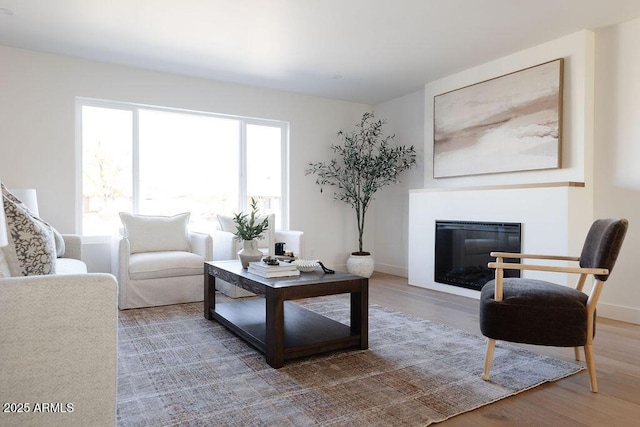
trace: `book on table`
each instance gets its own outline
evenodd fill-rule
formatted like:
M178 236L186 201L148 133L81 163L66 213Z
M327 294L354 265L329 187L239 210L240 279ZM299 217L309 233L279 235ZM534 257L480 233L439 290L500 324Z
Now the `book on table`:
M300 271L296 269L283 270L275 271L270 271L260 270L255 268L250 265L247 271L252 274L267 278L287 277L296 276L300 276Z
M248 268L248 272L254 274L258 275L262 277L270 278L277 277L298 276L300 273L296 266L292 264L287 263L283 263L276 265L269 265L263 262L250 262Z
M293 264L289 263L281 263L277 265L269 265L263 262L259 261L260 262L250 262L248 267L252 267L254 270L267 272L282 271L297 271L297 266Z

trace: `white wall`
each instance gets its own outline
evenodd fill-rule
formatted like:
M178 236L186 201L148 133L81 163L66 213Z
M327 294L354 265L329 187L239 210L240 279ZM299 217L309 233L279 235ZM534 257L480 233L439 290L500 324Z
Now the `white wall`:
M640 287L638 283L637 257L640 252L640 42L640 18L630 22L601 30L597 33L596 52L595 173L594 213L596 217L623 217L629 220L629 230L613 274L605 286L598 309L601 315L640 324Z
M373 254L376 261L375 270L404 277L408 277L408 237L409 189L420 187L424 179L424 91L420 91L373 106L377 118L387 120L385 127L385 133L391 135L395 134L394 143L398 145L413 145L416 150L417 163L415 167L405 173L401 178L401 182L382 189L376 194L372 210L373 228L375 237Z
M41 216L62 232L75 232L77 202L79 191L79 180L76 174L79 152L75 138L75 100L77 96L181 108L288 121L290 125L290 201L290 229L303 229L308 252L334 266L342 265L357 243L357 230L350 217L351 211L347 206L333 201L326 192L321 194L312 176L304 176L307 162L330 159L329 145L335 141L336 132L341 129L350 129L370 106L155 72L0 46L0 118L0 175L9 187L37 188ZM93 272L103 270L107 266L105 248L91 246L87 252Z
M524 252L574 255L578 255L586 232L593 219L593 122L595 35L588 31L582 31L426 84L425 89L425 154L424 191L411 191L409 233L409 284L470 296L478 297L478 292L436 283L433 277L435 220L502 221L523 223L522 248ZM435 179L432 172L433 140L433 100L436 95L562 57L565 61L563 104L562 167L557 169ZM552 186L551 182L584 182L584 187ZM561 277L560 282L570 284L568 277Z
M499 59L426 84L425 89L425 157L424 188L462 187L484 185L523 184L531 183L568 181L585 182L592 186L590 165L593 139L593 88L594 34L588 31L582 31ZM565 58L564 67L562 150L562 167L557 169L434 179L432 167L433 145L433 96L540 64L561 57Z

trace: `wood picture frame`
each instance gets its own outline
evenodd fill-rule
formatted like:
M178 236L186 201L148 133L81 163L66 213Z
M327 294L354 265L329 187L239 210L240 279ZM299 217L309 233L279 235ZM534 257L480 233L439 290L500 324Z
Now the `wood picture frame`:
M438 95L434 96L433 177L437 178L557 168L561 167L562 120L564 59L560 58Z

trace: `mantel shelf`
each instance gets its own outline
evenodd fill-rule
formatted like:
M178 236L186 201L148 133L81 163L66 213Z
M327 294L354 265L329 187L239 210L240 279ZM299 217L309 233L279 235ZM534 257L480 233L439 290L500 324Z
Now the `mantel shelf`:
M425 192L441 192L464 191L493 190L520 189L546 188L553 187L585 187L585 182L577 182L567 181L565 182L550 182L540 183L518 184L496 185L477 186L459 187L444 187L420 189L412 189L408 191L414 193Z

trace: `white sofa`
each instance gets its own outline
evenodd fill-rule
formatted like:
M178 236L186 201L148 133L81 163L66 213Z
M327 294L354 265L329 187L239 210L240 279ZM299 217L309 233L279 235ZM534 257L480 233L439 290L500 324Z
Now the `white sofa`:
M82 260L82 239L80 235L70 234L61 234L65 244L65 250L63 256L56 258L56 274L87 274L87 266Z
M117 337L117 283L111 274L87 273L86 265L81 261L81 237L74 235L63 235L65 246L64 256L56 259L56 274L0 278L0 311L4 317L0 325L0 402L28 404L30 409L27 413L0 413L0 425L84 426L89 425L116 425ZM43 409L42 402L59 412L35 412Z

